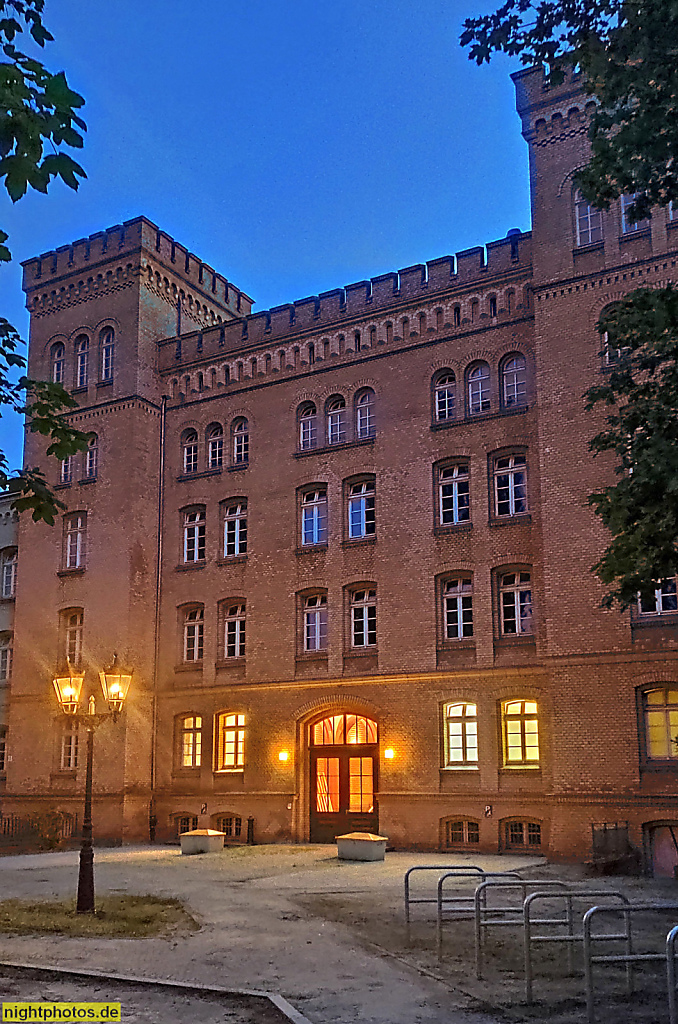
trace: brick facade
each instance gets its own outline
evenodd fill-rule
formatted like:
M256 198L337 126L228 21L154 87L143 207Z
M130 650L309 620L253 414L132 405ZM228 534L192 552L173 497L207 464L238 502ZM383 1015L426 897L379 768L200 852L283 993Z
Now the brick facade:
M204 824L252 816L259 841L318 839L316 764L320 754L348 766L351 749L314 748L312 724L329 715L358 715L377 722L379 744L358 752L373 759L378 811L370 820L398 847L504 849L508 838L558 857L587 857L593 822L628 820L632 843L648 855L652 823L678 821L677 761L655 763L644 755L642 688L678 683L676 615L632 616L600 610L601 589L590 570L607 538L585 502L608 468L587 453L600 418L583 410L582 393L604 371L595 323L605 305L637 286L676 279L678 224L660 210L646 229L623 233L616 206L602 216L602 241L579 245L572 175L587 156L585 98L576 79L547 91L538 71L514 75L530 161L533 231L253 315L249 298L142 218L25 263L25 287L31 318L30 373L48 378L63 344L63 380L80 399L72 422L97 435L97 472L78 456L66 481L52 479L69 511L54 529L22 520L9 726L11 751L2 811L48 805L75 811L82 797L83 771L63 765L62 722L55 710L50 681L64 654L69 613L82 610L82 664L90 681L115 652L136 671L122 721L102 727L96 736L95 831L110 840L144 840L154 817L159 839L173 836L178 816ZM444 709L463 702L477 706L477 761L450 768ZM473 636L447 636L444 603L452 580L472 581ZM244 716L245 762L221 771L217 715ZM524 715L517 734L527 750L533 704L539 725L539 759L509 762L506 713L509 702ZM469 479L469 517L441 516L440 487L454 467ZM309 596L326 599L327 645L305 651L304 612ZM376 644L356 646L351 607L356 595L376 603ZM302 543L304 495L325 494L327 519L316 544ZM374 492L374 532L350 525L351 487L365 482ZM247 506L247 552L224 550L224 518ZM72 513L87 513L80 564L69 565L64 547ZM245 607L245 656L228 656L224 633ZM435 389L443 371L456 378L456 405L441 416ZM185 719L200 719L201 756L182 747ZM116 336L113 378L101 379L107 329ZM506 362L515 356L526 394L511 399ZM88 381L78 388L77 350L83 336L89 343ZM304 448L299 417L311 402L317 414ZM35 466L42 456L40 438L27 437L26 463ZM344 400L343 435L328 419L338 396ZM248 459L233 432L247 421ZM531 626L521 597L520 586L532 596ZM521 636L506 631L511 615L526 628Z

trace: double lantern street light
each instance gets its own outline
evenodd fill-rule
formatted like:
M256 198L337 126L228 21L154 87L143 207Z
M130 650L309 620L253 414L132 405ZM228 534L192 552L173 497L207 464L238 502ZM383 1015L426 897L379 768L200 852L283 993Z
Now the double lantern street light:
M68 674L54 677L53 683L60 709L70 720L83 726L87 732L85 800L77 895L77 913L94 913L94 855L92 843L92 792L93 738L95 729L104 721L111 718L115 721L123 708L132 678L132 670L123 669L118 663L117 654L110 667L99 672L104 699L109 709L106 713L97 713L94 694L89 696L86 712L79 712L79 703L84 680L84 673L77 671L68 662Z

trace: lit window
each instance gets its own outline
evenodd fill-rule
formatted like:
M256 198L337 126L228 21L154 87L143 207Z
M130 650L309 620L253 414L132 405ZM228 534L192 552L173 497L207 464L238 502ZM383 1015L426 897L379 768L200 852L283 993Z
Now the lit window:
M198 716L189 716L181 719L181 766L187 768L200 767L201 763L202 743L202 718Z
M533 633L532 597L531 592L531 578L529 572L515 572L502 574L500 588L501 623L501 631L503 635L528 635Z
M89 370L89 339L84 335L79 337L76 341L75 349L76 353L76 387L83 388L88 386Z
M245 716L241 714L219 714L217 723L216 771L223 771L242 769L244 765L245 723Z
M304 605L304 651L309 652L325 651L327 647L328 621L327 600L326 595L317 595L306 598Z
M299 417L299 445L301 450L309 450L315 448L318 442L317 417L316 406L312 403L308 403L300 408Z
M457 578L444 582L443 587L445 635L445 640L459 640L473 637L472 584L471 578Z
M85 566L87 515L84 511L67 515L64 519L64 569L70 569L81 568Z
M495 513L497 517L512 516L527 512L527 468L525 455L512 455L495 459L494 469L495 499Z
M447 847L460 845L475 844L479 844L479 826L477 822L461 820L460 821L446 822L446 843Z
M640 193L635 193L631 195L622 195L621 200L622 228L622 234L630 233L648 228L650 223L648 218L644 218L638 221L630 219L628 211L635 201L639 197Z
M236 465L247 464L249 457L249 436L248 421L245 417L235 421L233 428L233 460Z
M456 385L455 375L450 371L445 371L437 377L434 388L435 396L435 416L437 421L443 421L453 418L455 413Z
M235 557L246 554L247 550L247 500L242 500L236 503L226 506L224 520L224 557Z
M484 362L478 364L471 369L468 375L468 392L469 414L474 415L490 410L490 369L488 364Z
M78 768L79 742L79 724L76 720L68 719L63 722L62 730L60 766L62 770L68 770L73 771Z
M52 347L51 354L51 379L53 383L63 384L65 375L65 349L63 343L57 343Z
M302 545L307 546L327 543L327 521L328 515L327 492L324 488L313 491L309 491L303 494L302 499Z
M444 467L439 470L438 484L439 494L439 514L441 527L470 521L469 494L469 468L467 463L461 463L450 466Z
M660 615L666 613L678 611L678 597L676 576L664 580L649 596L639 595L639 610L641 615Z
M377 621L376 590L361 590L352 592L351 599L351 640L353 648L361 648L376 646L377 640L377 634L376 627Z
M375 486L373 482L363 482L352 485L349 490L348 511L348 532L350 540L375 535L376 531L375 504Z
M60 462L60 483L65 484L70 484L72 481L72 475L73 461L72 456L68 456Z
M67 662L74 668L79 668L81 663L83 638L83 611L80 609L76 609L63 613L63 618L65 645L65 654Z
M15 598L17 571L17 553L16 549L7 549L2 554L1 564L2 568L1 587L1 596L5 599Z
M477 705L472 703L448 704L445 710L446 736L446 763L448 767L477 767L478 757Z
M217 469L222 467L223 463L223 453L224 449L223 440L223 430L220 424L216 424L208 430L208 465L209 469Z
M581 193L577 193L575 204L576 214L577 246L581 247L603 241L602 212L582 197Z
M510 701L503 704L504 766L539 766L539 747L537 703L529 701Z
M11 635L0 640L0 683L6 683L11 679L13 653Z
M678 687L662 687L646 691L642 694L646 756L651 759L678 760Z
M183 563L192 563L205 560L206 527L205 522L205 510L201 508L184 512L183 541Z
M345 401L341 395L329 400L327 407L327 440L328 444L338 444L346 441L346 405Z
M100 337L101 351L101 379L102 383L109 383L113 380L114 372L114 331L109 327L103 330Z
M526 365L524 357L520 355L515 355L505 360L502 366L502 399L504 408L510 408L525 405L527 396L526 391Z
M351 745L374 744L378 741L377 725L373 720L353 714L339 714L324 719L312 726L312 745Z
M246 608L244 603L226 606L224 621L224 658L245 658L246 622Z
M363 439L375 436L374 407L374 392L370 390L365 390L358 395L356 399L356 435L358 439Z
M85 460L85 475L87 479L96 479L98 475L99 451L98 438L95 434L89 437Z
M183 660L187 663L202 661L203 657L204 627L204 613L202 607L189 609L184 612L183 645Z
M186 474L192 474L198 472L198 436L196 431L192 429L185 432L183 442L183 472Z

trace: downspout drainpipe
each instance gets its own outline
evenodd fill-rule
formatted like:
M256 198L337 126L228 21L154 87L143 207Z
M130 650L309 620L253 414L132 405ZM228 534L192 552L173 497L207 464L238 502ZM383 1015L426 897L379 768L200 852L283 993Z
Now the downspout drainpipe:
M161 398L158 501L155 607L154 650L152 688L152 740L150 774L150 783L151 793L149 807L149 837L151 842L155 841L156 826L157 822L155 804L157 748L158 692L158 672L161 608L163 540L165 487L164 475L165 469L165 445L167 396Z

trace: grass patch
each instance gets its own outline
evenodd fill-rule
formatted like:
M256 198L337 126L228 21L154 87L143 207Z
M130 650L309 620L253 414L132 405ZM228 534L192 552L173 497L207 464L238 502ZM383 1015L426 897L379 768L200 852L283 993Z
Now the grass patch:
M75 900L55 901L27 901L16 899L0 901L0 932L18 935L58 934L76 937L86 936L141 938L196 930L200 927L178 899L167 899L151 896L122 895L118 896L103 896L96 900L96 911L95 915L77 914Z

